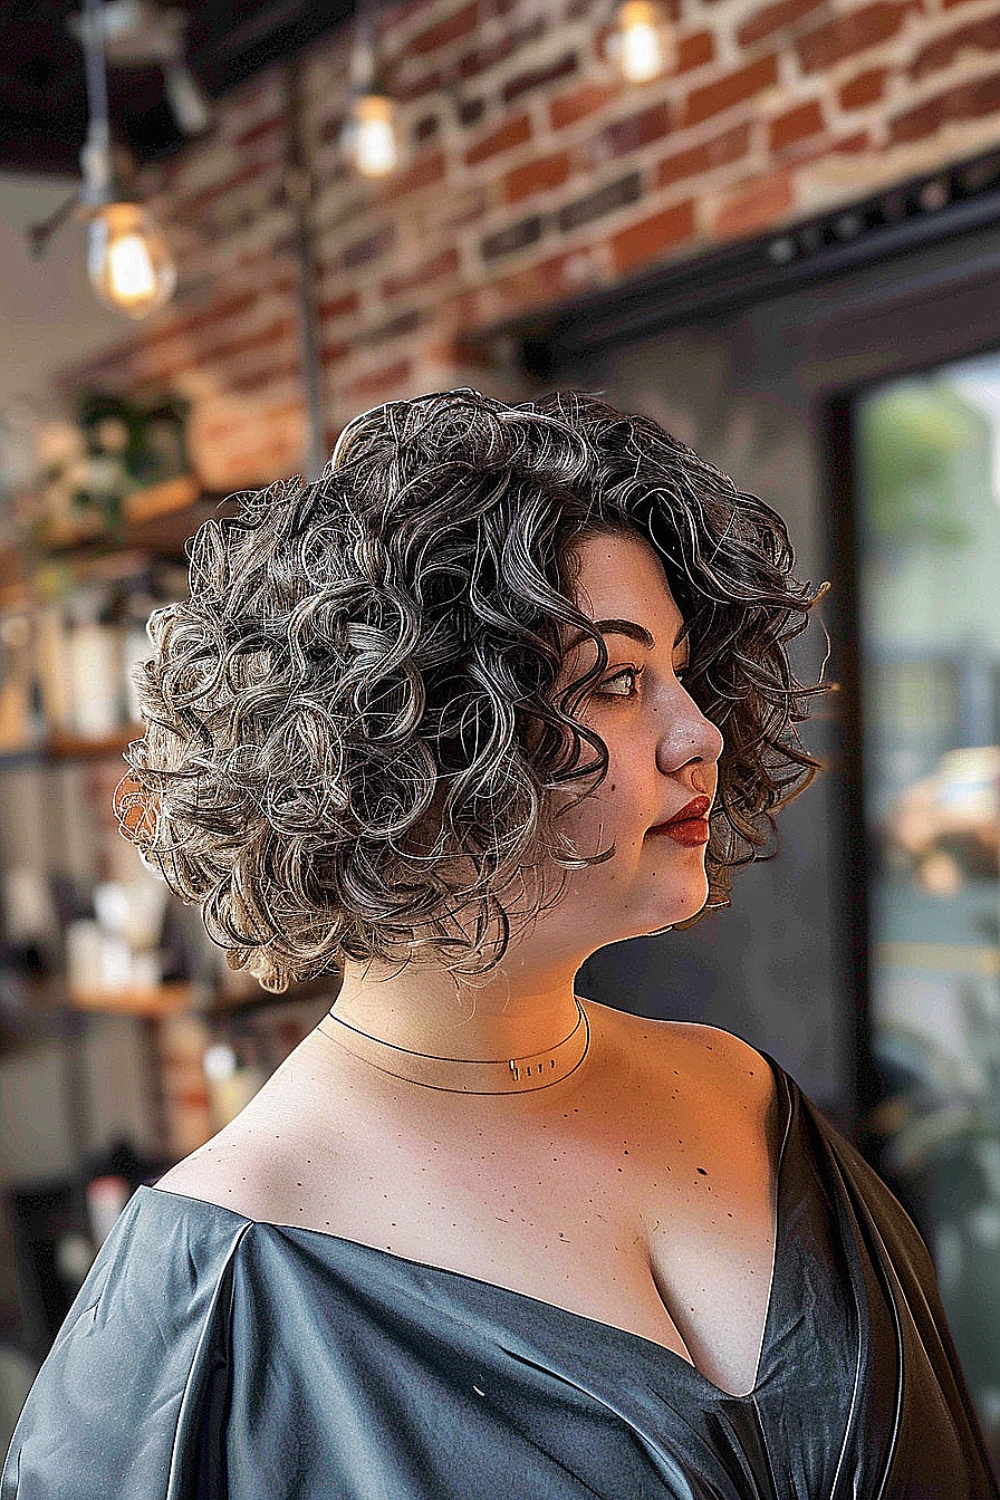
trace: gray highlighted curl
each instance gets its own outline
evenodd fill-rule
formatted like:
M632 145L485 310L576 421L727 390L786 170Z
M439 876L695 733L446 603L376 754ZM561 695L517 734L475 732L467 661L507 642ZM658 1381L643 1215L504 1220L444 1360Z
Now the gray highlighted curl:
M563 815L601 785L609 765L601 736L572 716L607 666L607 647L574 602L578 544L593 534L639 534L653 544L686 624L691 654L684 687L725 736L706 858L710 906L728 905L732 870L757 858L774 829L772 814L807 786L819 767L794 730L823 684L799 684L785 649L825 590L794 582L792 549L782 518L645 416L622 413L594 393L566 389L514 405L462 388L388 403L349 421L320 480L308 485L297 479L239 495L236 517L206 520L188 542L190 597L154 611L146 625L154 655L132 669L146 730L124 753L129 767L113 798L121 830L182 901L199 904L209 937L272 993L352 961L432 958L455 974L485 974L500 962L519 921L528 924L547 906L539 892L519 906L529 873L563 871L557 901L570 871L614 857L614 846L583 857L558 825ZM598 660L583 676L556 692L567 631L593 638Z

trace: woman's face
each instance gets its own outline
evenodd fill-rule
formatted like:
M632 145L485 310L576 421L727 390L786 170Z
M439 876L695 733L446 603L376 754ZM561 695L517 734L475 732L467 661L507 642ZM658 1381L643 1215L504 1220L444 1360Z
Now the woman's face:
M573 713L601 736L608 750L609 772L598 790L560 819L560 826L572 838L581 854L592 855L616 840L616 854L605 863L569 873L562 901L540 919L538 934L562 947L559 939L586 934L588 951L689 918L702 908L708 896L704 844L693 830L688 841L651 831L699 797L714 801L723 737L686 692L683 679L689 649L683 638L684 623L653 547L638 536L591 537L576 548L581 564L577 587L577 606L593 621L632 622L618 630L608 623L602 630L608 653L608 668ZM596 647L590 639L573 645L569 631L562 642L566 651L558 687L567 686L597 661ZM594 753L584 744L586 759Z

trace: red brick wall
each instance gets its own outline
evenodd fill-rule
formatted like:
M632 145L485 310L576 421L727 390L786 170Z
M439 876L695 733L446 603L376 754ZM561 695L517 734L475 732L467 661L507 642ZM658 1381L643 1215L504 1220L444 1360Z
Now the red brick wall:
M672 0L679 61L668 77L639 86L619 81L605 51L610 3L581 0L411 0L382 10L381 42L411 156L396 178L378 184L353 178L339 159L337 140L348 84L349 30L333 33L305 53L306 93L318 188L315 213L328 445L349 416L384 399L468 382L516 398L515 378L457 353L455 336L682 257L861 196L877 187L987 149L1000 141L1000 13L994 0ZM301 468L304 438L290 213L281 193L285 133L281 71L275 68L220 100L216 131L147 173L147 189L175 248L182 279L175 301L70 381L169 382L194 398L193 447L206 484L217 489L265 481Z

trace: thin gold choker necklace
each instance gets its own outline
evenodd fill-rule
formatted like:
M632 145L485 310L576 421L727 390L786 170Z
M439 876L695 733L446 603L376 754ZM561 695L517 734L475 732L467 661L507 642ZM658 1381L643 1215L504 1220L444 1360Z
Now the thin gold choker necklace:
M570 1033L553 1047L524 1057L495 1060L461 1059L422 1053L388 1042L362 1031L330 1010L317 1027L329 1040L382 1072L405 1081L441 1091L480 1094L514 1094L541 1089L562 1081L579 1067L587 1053L590 1042L589 1020L579 999L574 996L578 1017ZM323 1028L326 1020L333 1020L362 1040L361 1048L347 1047L341 1039ZM407 1065L412 1071L404 1072L385 1066L384 1053L377 1049L388 1049L412 1060ZM448 1065L453 1083L431 1082L431 1075L440 1075L442 1065Z

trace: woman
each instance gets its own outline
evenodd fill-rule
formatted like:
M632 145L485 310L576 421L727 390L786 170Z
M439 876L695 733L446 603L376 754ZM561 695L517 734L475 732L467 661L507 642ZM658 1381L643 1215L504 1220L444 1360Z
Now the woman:
M997 1497L980 1433L947 1329L927 1248L895 1198L770 1056L713 1027L643 1020L575 994L574 974L603 945L683 924L728 901L731 872L762 848L777 810L816 774L794 731L812 692L793 676L785 649L821 593L792 582L789 539L778 516L650 422L576 391L510 406L463 388L382 406L347 425L322 480L244 497L238 519L205 522L191 546L191 599L152 616L153 660L138 672L147 729L115 798L124 830L177 894L200 904L209 935L268 989L341 967L337 1002L230 1126L131 1199L98 1257L27 1400L0 1486L2 1500L96 1496L424 1500L716 1497Z

